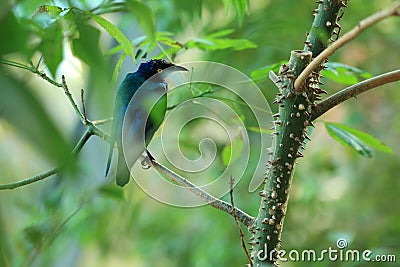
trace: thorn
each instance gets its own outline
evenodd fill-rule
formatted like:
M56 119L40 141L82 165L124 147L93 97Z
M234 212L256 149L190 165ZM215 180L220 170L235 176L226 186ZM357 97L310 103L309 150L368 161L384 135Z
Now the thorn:
M315 124L314 126L313 122L306 120L304 122L304 126L306 127L311 126L315 128Z
M275 98L273 102L272 103L272 104L281 103L282 103L281 99L279 99Z
M302 153L298 151L296 154L296 158L304 157Z

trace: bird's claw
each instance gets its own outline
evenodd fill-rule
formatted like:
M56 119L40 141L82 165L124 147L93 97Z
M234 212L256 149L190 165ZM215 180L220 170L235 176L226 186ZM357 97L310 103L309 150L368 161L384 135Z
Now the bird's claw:
M155 160L155 159L147 149L146 152L146 156L141 162L142 168L146 170L150 168L151 166L151 162ZM149 163L150 161L150 165Z
M142 168L146 170L150 168L152 166L150 165L149 165L147 161L148 161L148 157L147 157L141 161Z

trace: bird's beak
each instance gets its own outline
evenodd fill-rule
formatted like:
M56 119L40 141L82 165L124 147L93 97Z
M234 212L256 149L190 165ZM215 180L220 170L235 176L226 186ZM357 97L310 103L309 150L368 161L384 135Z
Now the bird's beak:
M173 65L163 70L161 73L157 74L157 77L161 79L164 79L169 75L174 72L181 71L189 71L189 70L181 66L175 65Z
M171 71L189 71L189 70L181 66L175 65L171 67L170 66Z

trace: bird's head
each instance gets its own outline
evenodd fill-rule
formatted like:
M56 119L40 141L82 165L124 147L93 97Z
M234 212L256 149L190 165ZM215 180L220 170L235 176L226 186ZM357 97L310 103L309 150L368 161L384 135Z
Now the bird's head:
M167 77L170 73L177 71L188 71L186 68L179 66L173 64L164 60L160 59L155 59L157 60L150 60L146 62L140 64L140 65L137 72L141 75L146 79L148 79L154 75L160 73L158 78L163 79Z

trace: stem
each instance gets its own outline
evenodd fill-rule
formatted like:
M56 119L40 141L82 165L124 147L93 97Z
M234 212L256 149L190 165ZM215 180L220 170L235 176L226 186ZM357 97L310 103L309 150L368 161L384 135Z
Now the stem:
M348 87L340 91L329 97L315 106L311 115L311 121L313 121L334 107L347 100L369 90L380 86L389 83L395 82L400 80L400 70L396 70L391 72L390 72L368 79L361 82Z
M70 92L66 82L65 77L66 76L62 75L62 87L64 90L64 92L72 106L74 110L80 119L83 124L85 125L87 124L86 113L84 116L77 105L74 100L71 93Z
M359 22L356 27L351 30L345 34L322 52L309 64L299 76L296 80L294 86L296 90L300 90L305 81L315 69L319 67L324 61L341 47L347 43L352 40L360 34L366 29L370 27L380 21L391 16L400 16L400 2L397 2L393 7L385 10L379 11L372 15Z
M189 181L155 161L151 161L150 165L154 167L158 172L166 176L171 180L175 182L184 187L202 199L207 203L213 207L218 209L224 211L233 216L234 213L236 213L238 220L248 227L252 225L254 221L254 217L247 214L241 210L235 207L235 208L229 203L214 197L198 187Z
M263 189L260 193L261 201L259 212L255 222L251 229L252 237L250 242L253 247L252 258L254 262L254 266L267 266L276 265L285 215L289 196L291 182L296 159L302 155L299 151L306 136L309 116L308 111L312 103L312 90L306 87L302 94L297 95L293 87L293 79L311 62L312 52L301 51L292 51L289 65L286 65L287 70L281 78L282 81L281 92L276 101L279 105L279 119L275 121L275 128L272 160L268 162L270 166L270 170ZM260 251L265 251L266 246L268 249L268 254L262 257L258 256Z

